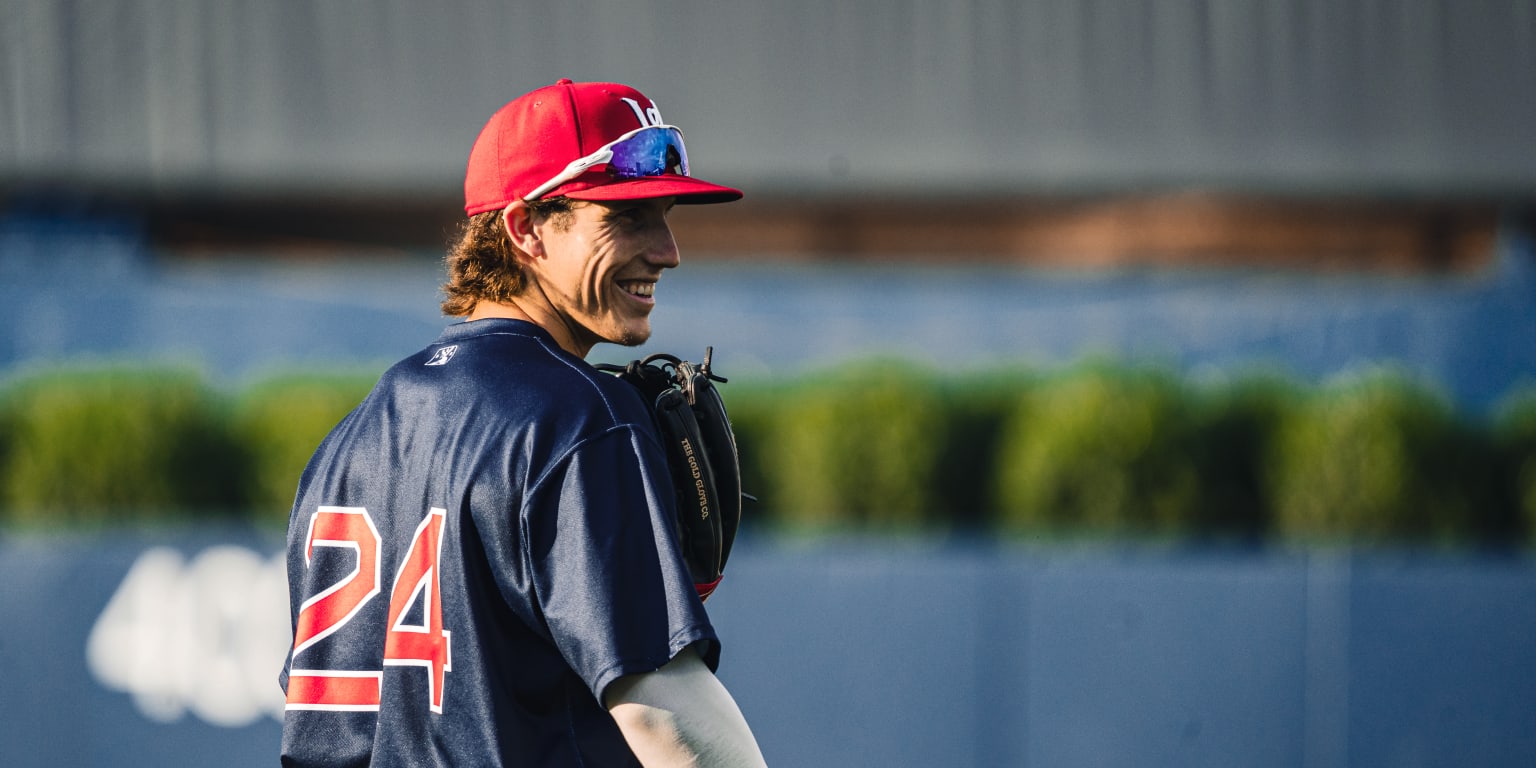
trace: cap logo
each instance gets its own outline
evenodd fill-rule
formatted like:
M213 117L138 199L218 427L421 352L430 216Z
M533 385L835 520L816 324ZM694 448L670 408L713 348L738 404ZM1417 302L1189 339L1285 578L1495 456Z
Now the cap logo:
M643 109L637 101L628 97L619 97L632 109L640 123L641 127L659 126L664 124L659 113L658 109L653 101L650 107Z

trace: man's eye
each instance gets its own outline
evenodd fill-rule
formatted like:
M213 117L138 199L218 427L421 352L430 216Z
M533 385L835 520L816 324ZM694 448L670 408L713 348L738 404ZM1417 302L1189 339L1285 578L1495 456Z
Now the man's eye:
M656 226L666 221L672 208L660 209L642 205L632 207L615 210L609 214L608 219L614 227L630 230L636 230Z

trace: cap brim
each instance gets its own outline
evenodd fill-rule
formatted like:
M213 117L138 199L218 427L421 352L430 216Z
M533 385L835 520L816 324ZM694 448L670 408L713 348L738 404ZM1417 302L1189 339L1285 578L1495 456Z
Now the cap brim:
M741 191L692 177L676 175L663 175L605 184L575 191L563 192L557 189L549 196L560 195L576 200L599 201L609 201L676 197L679 204L706 204L732 202L744 197Z

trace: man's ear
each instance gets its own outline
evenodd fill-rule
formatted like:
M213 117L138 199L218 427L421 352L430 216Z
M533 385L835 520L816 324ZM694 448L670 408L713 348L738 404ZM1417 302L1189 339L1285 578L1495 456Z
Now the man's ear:
M502 224L510 240L518 252L520 258L535 260L545 257L544 245L532 217L532 213L525 201L520 199L514 201L503 210L501 216Z

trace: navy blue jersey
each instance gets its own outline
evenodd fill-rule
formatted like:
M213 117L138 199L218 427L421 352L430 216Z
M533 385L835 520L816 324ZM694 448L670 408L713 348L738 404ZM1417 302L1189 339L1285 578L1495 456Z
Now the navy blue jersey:
M712 670L718 663L718 643L672 534L674 505L665 460L649 415L633 388L561 350L542 328L517 320L489 319L450 326L434 344L388 370L366 400L327 436L302 476L287 536L291 612L296 640L281 678L287 695L283 742L284 765L361 766L623 766L638 765L601 701L603 689L620 676L657 669L686 647L694 645Z

